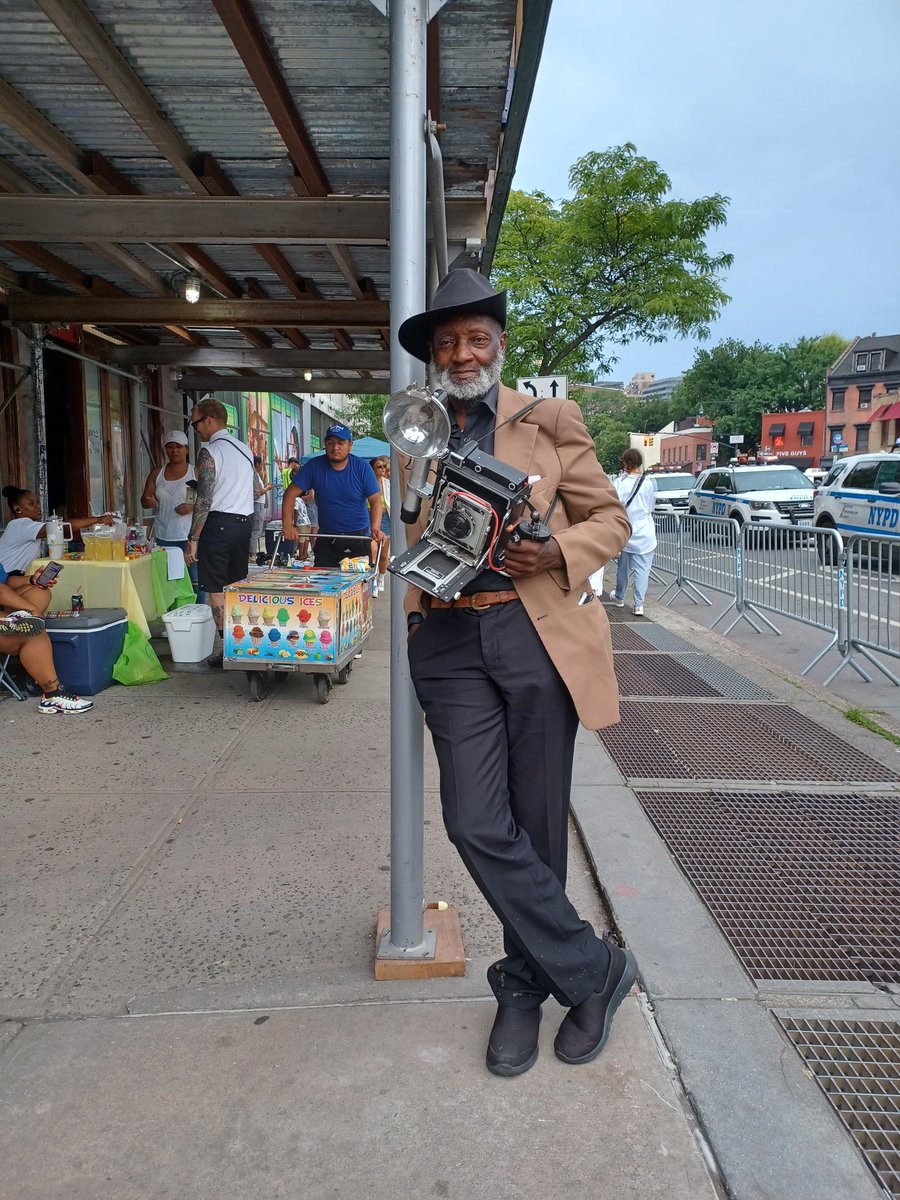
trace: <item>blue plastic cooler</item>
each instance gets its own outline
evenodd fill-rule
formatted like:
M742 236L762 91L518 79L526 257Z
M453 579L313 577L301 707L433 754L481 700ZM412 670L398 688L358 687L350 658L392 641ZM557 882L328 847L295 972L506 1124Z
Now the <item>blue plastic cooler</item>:
M122 651L127 625L127 612L120 608L85 609L77 614L63 614L45 617L47 632L51 640L57 676L66 688L81 695L93 695L113 684L112 669Z

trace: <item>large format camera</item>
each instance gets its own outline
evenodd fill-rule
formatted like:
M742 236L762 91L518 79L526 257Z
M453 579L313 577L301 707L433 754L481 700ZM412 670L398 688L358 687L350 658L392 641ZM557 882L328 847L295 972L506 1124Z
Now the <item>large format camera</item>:
M422 538L404 553L391 559L389 570L430 595L443 600L453 600L484 568L502 569L507 543L525 537L544 542L551 534L528 501L530 487L527 474L480 450L474 440L462 445L458 451L448 451L450 424L441 397L415 384L391 397L385 410L384 423L387 436L397 450L414 458L409 484L401 512L402 519L410 524L417 519L422 499L432 498L429 520ZM432 459L440 460L433 485L428 480ZM534 516L530 522L520 520L527 507ZM512 419L522 416L534 406L529 404ZM506 529L515 522L516 530L510 535Z

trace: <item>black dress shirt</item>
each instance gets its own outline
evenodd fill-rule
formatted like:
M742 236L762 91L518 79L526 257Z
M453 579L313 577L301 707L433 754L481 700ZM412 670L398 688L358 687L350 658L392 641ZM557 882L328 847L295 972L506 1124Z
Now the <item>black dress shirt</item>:
M452 406L452 399L448 398L448 413L451 424L449 449L457 452L466 442L477 441L482 452L494 455L494 434L499 385L495 384L467 413L464 428L459 428ZM513 582L507 575L486 568L461 590L463 595L471 595L478 592L508 591L515 590Z

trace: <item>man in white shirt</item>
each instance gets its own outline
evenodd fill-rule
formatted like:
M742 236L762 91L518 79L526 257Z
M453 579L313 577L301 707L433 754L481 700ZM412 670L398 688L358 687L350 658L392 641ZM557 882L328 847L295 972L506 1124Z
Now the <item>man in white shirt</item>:
M204 444L197 458L197 495L185 559L189 565L196 561L199 565L199 589L207 592L217 628L221 635L224 624L224 591L227 586L246 577L254 506L254 471L253 456L248 446L227 432L227 409L213 398L199 401L192 411L191 424ZM220 649L207 660L209 666L222 667L223 653Z

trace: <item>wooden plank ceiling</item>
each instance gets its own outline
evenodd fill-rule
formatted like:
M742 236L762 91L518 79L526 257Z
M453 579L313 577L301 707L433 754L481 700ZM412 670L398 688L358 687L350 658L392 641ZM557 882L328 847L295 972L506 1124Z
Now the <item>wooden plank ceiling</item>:
M387 21L368 0L1 0L0 16L0 316L12 322L90 325L121 343L109 357L125 364L183 366L205 387L236 374L256 388L276 378L299 383L303 371L313 370L327 389L382 390L389 364L389 73ZM428 101L442 132L451 260L486 234L526 0L451 0L428 28ZM201 276L201 300L191 305L182 296L184 272Z

